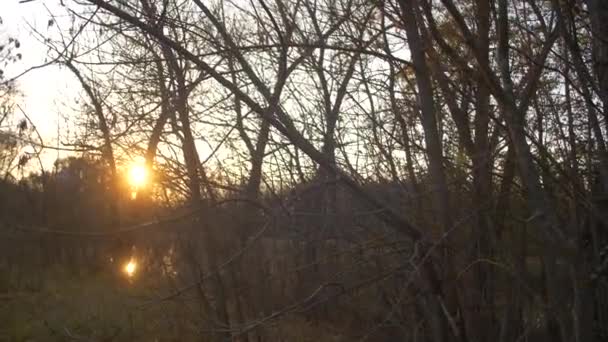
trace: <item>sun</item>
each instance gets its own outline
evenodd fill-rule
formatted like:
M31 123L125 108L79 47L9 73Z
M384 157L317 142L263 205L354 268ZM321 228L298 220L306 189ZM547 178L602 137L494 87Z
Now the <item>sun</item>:
M141 165L132 165L129 170L129 182L133 187L138 188L145 186L148 181L148 171L145 166Z

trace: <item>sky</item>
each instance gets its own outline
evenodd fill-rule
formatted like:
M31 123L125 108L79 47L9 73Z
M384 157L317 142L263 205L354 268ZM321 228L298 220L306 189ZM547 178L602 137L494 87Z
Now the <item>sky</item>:
M26 73L18 77L17 86L21 94L18 100L20 107L25 111L40 133L46 146L59 146L65 148L61 143L65 143L66 130L70 128L70 120L75 118L78 98L88 102L80 84L70 71L57 65L45 65L48 59L47 49L38 34L34 34L33 29L46 37L57 37L59 30L70 27L70 19L65 8L61 7L60 0L35 0L25 3L19 3L20 0L0 0L0 15L3 23L0 27L0 41L5 41L8 37L17 38L21 44L20 52L23 56L22 60L5 68L5 75L7 79ZM44 149L41 160L46 171L51 170L56 159L68 156L70 152L60 151L52 149ZM197 141L197 147L203 161L213 150L202 141ZM15 117L18 121L23 116L17 108ZM54 24L50 28L48 24L51 17L55 18ZM32 168L37 171L39 163L33 163ZM58 145L58 131L62 138Z
M17 101L22 109L26 112L40 133L46 145L57 146L58 124L61 131L67 128L65 123L60 119L62 114L67 115L75 106L75 99L80 96L80 87L71 74L55 65L29 71L17 79L17 86L21 94ZM0 0L0 13L3 23L0 27L0 39L4 40L9 37L17 38L21 44L20 51L24 58L18 63L9 65L5 69L6 78L11 78L21 74L32 67L44 65L48 52L44 46L32 32L32 27L44 34L52 34L56 30L55 26L48 28L49 10L53 13L66 13L60 7L59 1L51 0L37 0L26 3L19 3L19 0ZM45 168L51 168L58 155L58 151L46 150L42 157ZM18 108L16 118L24 117ZM66 156L66 152L59 152L60 157Z
M73 110L78 107L76 99L80 98L89 101L83 94L81 86L74 77L71 72L56 65L51 65L29 71L17 79L17 86L22 95L17 101L31 119L43 138L45 146L62 146L57 140L58 132L60 136L66 137L66 130L70 128L69 118L73 119L77 113ZM19 3L20 0L0 0L0 13L3 23L0 27L0 41L11 37L19 39L23 58L19 63L9 66L5 71L7 79L20 74L32 67L41 66L47 61L47 49L43 43L39 41L39 36L32 33L33 29L43 35L48 37L58 33L60 28L69 27L70 21L65 9L61 7L60 0L35 0L25 3ZM44 150L42 157L43 164L46 170L50 170L57 158L67 156L69 152L59 152L52 149ZM197 141L197 147L202 160L207 159L213 149L201 141ZM52 13L55 17L55 22L53 26L48 25ZM22 118L21 114L17 109L16 118ZM402 56L398 56L405 58L408 54L404 51ZM68 121L63 120L67 117Z

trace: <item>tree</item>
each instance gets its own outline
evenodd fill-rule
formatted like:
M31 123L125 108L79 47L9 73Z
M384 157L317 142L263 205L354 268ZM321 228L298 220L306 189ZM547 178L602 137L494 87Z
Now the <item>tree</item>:
M430 341L510 341L531 336L559 341L592 339L593 298L603 287L585 290L605 241L603 203L596 197L604 193L608 171L604 52L601 32L605 32L604 6L597 1L582 3L557 1L409 0L374 2L357 1L260 0L249 4L133 0L129 1L87 0L87 6L75 2L72 9L106 46L98 46L83 38L77 39L72 52L64 61L80 80L96 112L98 135L108 160L141 153L148 166L165 170L166 184L190 208L202 210L193 226L200 229L199 242L189 257L200 277L195 282L204 311L212 318L203 323L219 338L254 337L256 310L272 306L239 289L254 278L267 285L263 275L261 261L221 263L231 249L241 256L258 236L254 227L261 219L276 220L274 235L290 241L302 242L301 225L317 238L306 242L309 281L321 286L318 292L299 284L314 295L296 306L284 305L284 312L320 303L318 296L338 279L355 289L371 283L389 307L373 319L419 330ZM334 241L362 250L352 267L354 276L324 274L321 263ZM241 204L237 222L224 230L224 215L215 208L228 199ZM391 240L381 247L362 248L378 240ZM104 50L101 58L77 51ZM81 76L86 65L91 77ZM283 315L268 313L269 320ZM61 57L65 49L53 49Z

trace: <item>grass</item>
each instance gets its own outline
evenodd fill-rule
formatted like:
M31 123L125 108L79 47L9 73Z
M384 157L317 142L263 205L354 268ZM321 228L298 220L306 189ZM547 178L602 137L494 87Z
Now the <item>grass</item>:
M171 341L171 329L157 324L162 315L157 311L166 309L168 303L143 310L139 308L141 303L152 295L154 285L146 279L138 279L131 282L122 274L110 272L71 272L61 267L53 267L46 270L32 270L26 274L17 274L15 270L2 279L4 291L0 295L0 341L62 341L80 339L106 341L120 341L143 340ZM175 305L174 317L178 316L179 308Z

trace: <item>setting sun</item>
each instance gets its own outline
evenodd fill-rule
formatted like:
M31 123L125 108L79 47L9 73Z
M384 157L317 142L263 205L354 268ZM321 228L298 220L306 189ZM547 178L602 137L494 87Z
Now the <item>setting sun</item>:
M132 165L129 171L129 181L131 185L137 188L141 188L142 187L147 183L148 179L148 172L145 166L141 165Z

